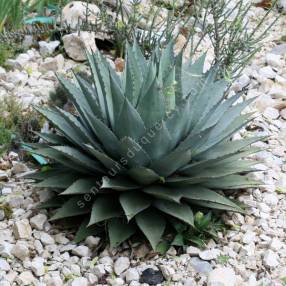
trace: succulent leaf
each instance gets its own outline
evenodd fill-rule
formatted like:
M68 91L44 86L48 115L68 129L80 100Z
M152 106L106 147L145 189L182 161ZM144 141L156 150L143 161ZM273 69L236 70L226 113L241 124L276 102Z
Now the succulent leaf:
M89 235L107 231L111 246L116 247L140 230L146 237L154 250L160 242L167 226L177 221L184 227L194 227L193 207L209 210L214 209L223 211L244 212L239 206L220 193L225 190L255 187L262 183L246 177L248 173L254 172L257 162L245 158L261 150L250 145L265 138L256 137L234 140L233 135L252 120L252 114L243 112L255 99L238 102L243 94L227 95L228 82L219 79L217 65L204 72L205 60L205 53L195 63L191 60L184 62L182 52L175 56L173 52L173 42L169 43L165 49L156 48L152 56L146 60L137 43L127 46L124 73L117 73L100 53L87 53L88 62L92 75L92 83L79 75L75 76L75 83L61 76L58 77L75 109L73 114L60 109L35 108L57 128L57 134L38 134L46 142L39 144L28 144L33 153L49 158L50 170L28 175L37 182L36 187L51 188L54 192L54 197L40 206L44 208L54 208L58 210L51 220L77 217L82 222L74 241L80 241Z

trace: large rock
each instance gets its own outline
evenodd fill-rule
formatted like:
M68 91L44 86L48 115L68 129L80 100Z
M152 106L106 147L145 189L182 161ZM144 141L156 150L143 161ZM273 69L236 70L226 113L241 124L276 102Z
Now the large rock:
M86 59L86 50L91 51L96 51L97 49L95 41L95 33L93 32L81 32L79 33L74 33L67 35L66 34L63 38L64 48L66 52L69 57L76 61L85 61Z
M96 20L100 12L100 9L94 4L88 4L88 8L86 2L80 1L73 1L65 6L62 11L62 21L69 26L74 29L78 27L76 26L87 20L89 23L94 24L96 23Z

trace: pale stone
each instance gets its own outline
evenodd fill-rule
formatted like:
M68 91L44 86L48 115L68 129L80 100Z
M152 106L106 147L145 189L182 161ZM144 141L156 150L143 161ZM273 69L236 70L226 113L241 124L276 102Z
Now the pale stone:
M264 196L264 197L263 201L268 205L273 206L277 205L279 200L276 194L266 193Z
M278 251L286 245L284 244L277 238L273 238L270 243L270 247L272 250L277 252Z
M256 241L256 236L257 236L255 232L249 231L247 231L244 235L242 239L242 241L244 244L248 244L252 242Z
M13 69L17 69L21 71L28 63L30 59L30 56L27 54L21 54L15 59L8 59L5 64Z
M86 273L85 276L87 279L89 284L93 285L97 285L95 284L99 281L98 280L97 276L91 273Z
M267 250L264 254L263 258L263 262L266 267L273 268L278 266L279 265L278 256L276 253L271 250Z
M22 219L24 220L16 221L14 224L13 228L13 232L15 236L16 239L30 239L32 234L32 230L28 220L26 219Z
M44 42L46 41L40 41L39 44L40 50L40 54L45 57L46 56L52 55L55 51L56 49L60 44L60 42L58 41Z
M267 107L263 113L263 114L267 119L274 120L278 118L279 116L279 111L276 109L272 107Z
M94 274L99 278L100 278L106 274L106 273L105 269L104 264L98 264L92 269Z
M42 232L40 237L40 241L45 245L50 245L55 243L55 242L54 238L47 233Z
M280 56L275 54L269 53L266 56L266 60L267 64L273 67L279 67L283 66L283 61L282 61Z
M58 276L54 276L50 277L45 281L47 285L48 286L62 286L63 284L63 283L62 279Z
M136 281L132 281L129 285L130 286L139 286L144 285Z
M225 267L222 267L215 269L209 273L208 280L208 286L219 286L217 285L224 286L235 286L236 284L236 276L234 270L231 268Z
M63 36L63 38L64 48L68 56L72 59L76 61L85 61L86 59L86 50L91 51L97 51L97 49L95 41L95 33L93 32L89 32L83 31L79 33L81 34L75 33L70 34Z
M175 46L174 47L174 51L175 55L177 55L181 52L185 45L187 41L186 37L184 35L180 34L179 34L176 40Z
M129 268L130 264L129 258L127 257L120 257L115 261L114 266L114 272L118 275L119 275L125 271L125 270Z
M5 80L6 80L6 75L7 73L5 69L6 68L0 67L0 79Z
M189 246L188 248L187 246L186 253L191 255L192 256L198 256L201 251L199 248L193 246Z
M34 45L34 37L31 35L25 35L23 42L22 40L22 45L25 49L29 49L30 47Z
M62 9L62 21L66 24L70 26L72 29L77 28L78 24L80 24L87 21L92 24L95 24L97 19L100 12L100 9L94 4L88 4L88 9L87 11L87 6L86 2L82 1L73 1L69 3Z
M9 257L11 254L11 252L14 246L13 244L3 241L4 242L0 242L0 256L3 257Z
M220 254L220 250L216 249L211 249L213 250L206 250L202 251L199 253L199 257L204 260L212 260L217 258Z
M47 221L47 216L44 214L39 214L35 216L30 219L30 223L32 227L38 230L43 230L45 222Z
M6 187L4 187L1 191L2 195L8 195L12 194L12 188Z
M55 241L59 244L61 244L65 245L69 243L69 239L66 238L64 234L60 233L58 235L57 233L54 237Z
M11 286L10 282L6 281L0 281L0 286Z
M25 271L23 272L18 276L17 276L16 280L19 284L20 285L22 286L31 285L35 282L35 278L31 272L29 271Z
M190 261L190 264L195 271L201 273L210 273L208 272L212 271L212 267L210 263L202 260L197 257L192 257Z
M265 67L264 67L259 70L260 75L267 78L272 79L274 79L276 76L276 72L274 72L272 68L269 66Z
M182 285L187 286L196 286L196 284L193 278L187 278L184 282L184 284Z
M73 254L78 256L81 257L88 257L90 254L89 248L85 246L81 245L77 247L72 250L72 252Z
M87 246L91 248L92 248L96 247L99 243L100 242L100 238L99 237L89 236L85 239L85 244L89 245Z
M130 283L132 281L139 281L140 276L139 275L138 271L134 268L132 268L128 269L125 273L125 276L126 282Z
M113 279L107 279L107 280L109 284L109 285L114 286L123 286L124 284L124 280L121 278L117 278Z
M44 261L46 261L41 257L36 257L32 260L31 265L31 269L34 273L35 275L39 277L39 276L43 276L45 273Z
M76 264L72 264L71 266L70 264L70 269L73 274L77 276L80 276L81 274L81 270L80 266Z
M72 286L88 286L88 280L86 278L82 277L78 277L74 279L67 285Z
M171 266L167 265L162 265L161 264L160 269L162 273L162 274L166 280L171 280L173 276L175 273L175 271Z
M41 255L43 253L44 249L42 244L39 240L35 240L34 242L34 246L38 254Z
M8 271L10 270L10 266L9 264L5 259L1 258L0 259L0 270L3 271Z
M269 91L269 95L273 98L278 99L284 99L285 97L285 87L282 85L278 84L274 84Z
M124 280L121 278L116 278L111 282L111 286L123 286L124 284Z
M286 109L282 109L280 112L281 117L285 120L286 120Z
M177 254L177 249L176 251L175 247L171 246L166 253L166 255L172 256L176 256Z
M286 11L286 0L279 0L277 4L279 8L280 8L283 13L285 13Z
M28 74L26 72L22 72L15 70L17 71L11 71L7 73L7 82L15 85L19 85L24 86L27 82L28 78Z
M8 174L4 171L0 170L0 181L7 181L8 179Z
M107 256L103 256L103 257L99 259L99 262L105 265L109 265L112 266L113 264L113 259L111 257Z
M234 83L232 89L233 87L233 90L237 92L242 90L244 88L248 86L250 82L251 81L249 76L245 74L241 75L243 76L240 76L238 80Z
M45 59L43 63L40 65L39 70L42 72L46 72L51 71L56 72L62 70L64 66L64 57L60 54L53 58L49 58L51 57Z
M1 209L0 210L0 221L3 221L5 218L5 211Z
M19 174L24 173L29 171L28 167L23 163L19 162L13 162L13 166L12 170L13 174L17 174L15 175Z
M11 254L15 256L16 257L21 260L25 260L28 256L29 258L29 250L27 246L24 242L18 241L13 247L11 250Z

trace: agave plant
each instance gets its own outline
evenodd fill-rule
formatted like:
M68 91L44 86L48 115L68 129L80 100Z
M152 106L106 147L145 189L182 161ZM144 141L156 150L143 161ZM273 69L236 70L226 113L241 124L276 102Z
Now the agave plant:
M172 42L163 50L157 48L149 59L145 59L138 45L127 46L126 62L124 72L119 76L99 52L88 55L88 62L92 72L93 84L87 81L79 75L75 75L75 81L70 81L59 75L59 81L65 89L76 110L73 115L59 108L37 108L58 130L58 134L39 134L45 143L33 146L34 152L51 159L50 170L32 175L38 181L37 188L54 188L55 196L42 206L57 209L51 220L56 220L79 217L82 221L75 239L79 241L89 234L99 225L107 229L111 246L116 246L129 238L138 231L143 233L155 249L162 237L167 226L174 218L186 224L194 227L193 208L203 208L242 212L242 208L216 191L220 190L239 189L259 185L244 174L253 172L254 161L245 160L246 156L258 151L251 144L261 139L256 137L233 141L231 137L251 120L252 114L241 114L253 99L237 103L241 94L227 98L225 92L229 83L224 80L217 80L217 68L213 67L204 74L203 69L205 56L200 57L197 61L183 63L183 55L174 56Z

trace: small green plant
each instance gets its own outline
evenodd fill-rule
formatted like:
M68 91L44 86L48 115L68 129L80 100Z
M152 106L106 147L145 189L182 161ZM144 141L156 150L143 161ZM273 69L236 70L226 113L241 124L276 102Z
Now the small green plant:
M109 8L101 0L99 4L101 12L98 18L98 22L93 28L94 30L109 34L115 51L115 56L123 57L125 53L125 47L127 42L132 42L135 38L146 55L149 55L156 46L169 42L171 38L175 38L180 32L175 30L177 25L187 22L187 19L182 18L187 7L183 8L180 13L175 13L175 9L172 5L170 10L162 18L162 5L149 7L144 7L140 0L131 1L127 4L121 0L117 0L114 9L115 17L111 16L108 10Z
M2 121L0 124L0 146L4 146L1 148L5 149L10 143L12 139L12 134L11 130L8 130L4 125Z
M23 51L24 50L20 47L18 43L0 43L0 66L5 67L6 65L6 60L10 58L15 58L15 56L19 53Z
M43 123L43 118L39 116L39 114L32 110L24 110L21 104L12 96L8 96L0 101L0 155L7 151L13 144L21 141L30 142L36 142L39 136L35 135L35 131L40 131L41 127Z
M225 230L225 226L218 217L214 217L211 212L204 214L202 212L198 212L195 214L194 225L195 227L190 228L183 224L181 224L177 221L173 221L173 225L177 233L171 245L180 246L185 246L191 243L195 244L201 248L205 247L208 240L211 239L217 239L217 232Z
M75 274L74 274L70 273L72 274L69 274L64 277L64 281L66 282L70 282L69 281L74 279L80 276Z
M58 209L51 221L77 217L82 223L74 241L78 241L100 229L107 230L111 247L117 246L131 237L134 233L143 232L155 250L168 227L172 225L175 218L183 225L187 225L194 233L213 234L215 224L210 215L194 214L193 210L199 207L209 209L239 212L244 212L238 205L216 191L257 186L261 183L248 178L246 174L254 171L253 167L257 162L245 160L246 156L261 149L249 146L262 138L248 138L235 141L231 140L232 135L252 120L252 114L240 114L253 100L236 103L241 94L227 98L225 92L229 84L224 80L217 80L218 69L214 67L206 73L203 72L205 55L193 63L189 61L183 64L182 55L174 56L172 41L164 49L156 48L149 60L144 57L137 43L127 45L126 65L122 74L118 75L101 53L87 54L89 66L92 72L92 84L79 75L75 76L77 82L75 83L59 75L59 80L76 110L74 114L58 108L35 108L58 129L58 134L40 134L46 144L32 145L34 153L50 159L51 170L29 176L40 181L36 187L55 189L55 197L41 206ZM174 86L176 80L175 88L170 94L170 86Z
M217 260L218 263L223 265L228 263L228 262L231 258L230 256L224 255L219 255L216 260Z
M13 211L10 205L6 203L0 203L0 210L3 210L4 212L5 218L7 219L11 219L13 214Z
M58 9L70 1L68 0L62 0L58 1L54 0L24 0L26 1L18 0L9 0L11 1L4 0L0 0L0 32L13 30L20 29L24 26L24 21L27 15L28 15L32 12L36 12L39 16L44 16L46 8L51 7L54 9Z
M23 4L21 0L14 0L8 1L4 0L0 0L0 32L2 32L5 28L10 29L15 28L15 29L19 28L22 23L23 15Z
M277 187L279 188L276 188L276 192L279 194L281 194L286 193L285 189L281 187Z
M252 57L260 50L262 41L265 37L267 33L271 28L279 19L277 16L266 28L262 26L273 9L269 9L261 19L257 19L257 23L253 27L249 28L248 11L250 10L252 3L245 4L245 1L241 1L217 0L219 1L207 0L203 1L199 0L194 0L193 11L195 19L190 35L191 49L192 54L195 54L205 36L210 39L215 56L212 65L220 65L220 76L228 78L233 77L238 77ZM197 37L197 31L195 31L196 25L200 27L201 36ZM276 0L273 5L275 9ZM212 18L212 22L207 20Z

